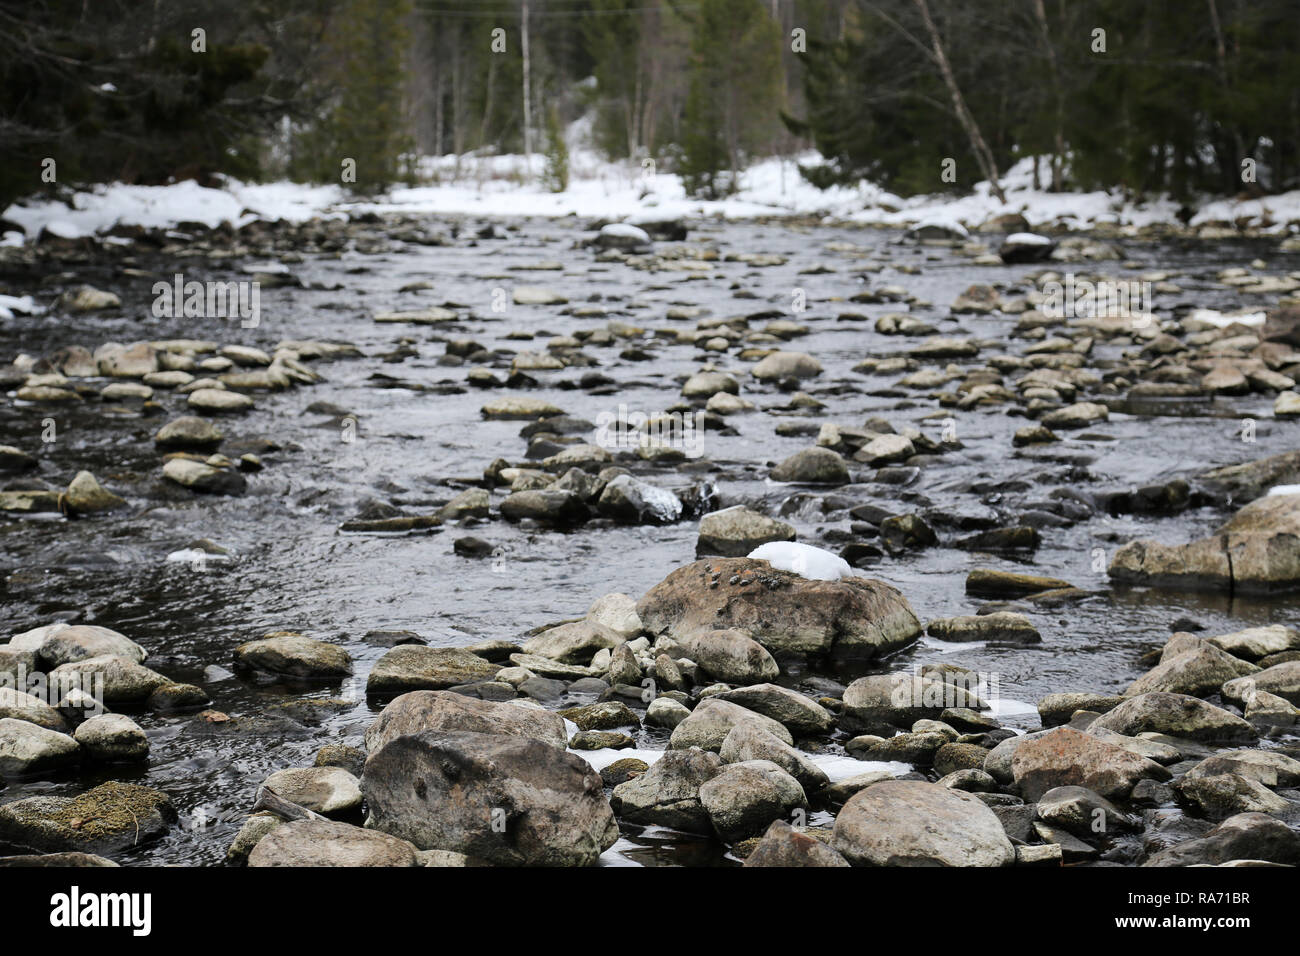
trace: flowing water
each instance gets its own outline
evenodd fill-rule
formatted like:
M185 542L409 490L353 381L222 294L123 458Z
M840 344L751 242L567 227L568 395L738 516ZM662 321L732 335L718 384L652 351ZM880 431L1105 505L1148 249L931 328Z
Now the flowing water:
M735 374L760 411L729 418L736 435L706 432L704 457L683 467L632 466L649 482L677 490L711 478L724 505L745 501L795 524L801 541L840 550L851 504L868 502L950 518L943 540L959 537L951 526L993 516L1006 525L1060 488L1089 493L1135 487L1296 448L1300 425L1275 421L1264 395L1174 404L1158 416L1122 414L1052 445L1015 451L1010 436L1027 422L1011 404L967 411L943 409L961 443L902 484L874 484L872 469L854 468L859 483L831 490L780 485L766 478L770 467L814 440L775 435L776 423L793 419L858 425L874 415L940 438L939 405L924 392L897 390L896 378L852 372L859 360L905 351L917 340L876 334L873 319L902 305L851 305L849 295L894 283L935 306L913 310L944 333L990 341L982 355L1022 353L1028 342L1008 337L1015 316L948 316L948 304L971 283L1020 283L1036 266L979 267L950 249L900 244L898 233L782 223L695 223L690 242L716 244L724 254L761 253L787 257L778 267L717 260L708 273L638 271L574 246L586 234L575 220L510 223L506 238L474 240L474 222L443 246L394 243L389 249L305 258L288 266L306 287L261 288L261 324L253 330L221 319L153 319L153 276L238 280L254 259L178 258L138 249L65 263L62 275L8 275L8 291L42 298L82 282L119 292L124 308L101 315L22 317L0 324L0 357L44 355L63 345L185 337L271 348L283 338L352 341L364 355L315 365L325 382L258 397L255 411L221 422L230 446L259 436L275 443L243 497L198 496L164 485L152 435L164 420L185 413L181 397L160 392L169 414L152 418L91 401L74 410L0 404L0 441L40 455L38 476L60 487L83 468L130 501L131 511L81 520L0 517L0 635L60 620L113 627L147 647L153 669L204 688L220 711L247 715L306 697L348 701L299 736L212 736L194 732L190 717L132 713L149 734L153 751L147 769L103 771L7 785L0 802L41 793L72 794L109 777L143 783L169 792L185 823L160 841L121 857L122 862L218 864L267 773L308 763L325 742L356 743L378 708L364 700L364 677L384 650L363 640L368 630L409 628L436 646L515 638L545 622L581 616L594 598L614 590L637 596L693 557L698 522L628 527L599 521L568 532L523 528L494 517L474 526L401 536L341 533L338 526L373 498L424 514L479 478L493 459L524 460L523 422L483 421L480 406L507 391L465 388L466 368L442 363L444 338L471 337L488 348L544 350L546 338L620 321L652 328L695 326L664 317L673 305L700 306L717 317L776 311L812 330L786 347L816 355L825 372L804 385L825 409L770 412L790 396L750 380L746 361L648 338L649 362L621 359L626 343L583 347L594 367L531 373L541 384L527 392L592 421L620 406L651 415L678 401L680 381L710 359ZM1048 527L1033 559L1019 561L940 546L884 560L865 572L899 586L922 619L970 613L981 603L963 592L967 571L981 565L1057 576L1096 593L1080 602L1031 612L1044 642L1028 648L941 644L929 639L877 667L894 670L937 658L998 676L1008 725L1037 727L1031 704L1046 693L1070 690L1116 692L1145 670L1137 657L1167 639L1173 620L1189 616L1213 631L1297 620L1293 602L1152 591L1111 591L1094 557L1137 535L1183 542L1222 522L1225 511L1202 506L1172 517L1096 516L1067 527ZM1228 309L1250 304L1213 280L1218 269L1269 257L1269 273L1300 268L1300 260L1253 244L1122 242L1128 260L1176 274L1183 293L1157 299L1161 315L1181 304ZM228 671L234 646L281 628L339 642L353 655L357 676L342 686L292 686L245 679ZM718 863L725 849L707 840L630 827L610 862ZM609 314L581 319L558 307L512 306L493 312L494 291L540 284ZM447 327L375 324L374 311L455 302L466 319ZM167 559L203 537L234 553L228 564ZM485 538L501 549L494 560L459 558L451 542L465 533ZM306 410L318 401L348 409L359 423L355 441L343 441L338 417ZM1098 342L1088 366L1119 358L1125 347ZM652 728L639 733L638 747L663 748L667 735ZM614 385L575 387L587 371L609 377ZM41 443L42 420L58 421L57 441ZM794 289L806 290L808 310L790 313ZM1241 440L1245 417L1259 421L1253 444ZM433 290L401 293L400 287L421 280ZM528 269L546 260L563 264L557 272Z

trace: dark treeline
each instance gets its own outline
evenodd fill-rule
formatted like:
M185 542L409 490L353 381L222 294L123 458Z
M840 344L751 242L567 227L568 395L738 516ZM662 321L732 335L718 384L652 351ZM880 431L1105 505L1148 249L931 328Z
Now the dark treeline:
M816 146L829 162L805 173L821 186L866 176L902 194L967 189L1030 156L1043 189L1120 187L1134 194L1167 192L1177 197L1295 188L1300 180L1300 19L1291 0L322 0L0 0L0 202L50 186L118 179L143 183L214 172L338 182L352 160L357 188L368 191L417 174L411 156L486 151L547 153L547 179L561 189L567 176L562 130L586 115L595 144L611 159L654 160L702 196L726 193L751 159Z

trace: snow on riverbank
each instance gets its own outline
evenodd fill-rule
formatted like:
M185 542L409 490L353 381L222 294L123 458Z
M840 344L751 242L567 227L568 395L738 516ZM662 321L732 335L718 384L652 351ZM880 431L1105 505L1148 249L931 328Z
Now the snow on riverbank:
M214 227L226 221L239 228L257 219L295 221L360 212L493 217L583 217L633 222L699 218L739 219L788 215L824 217L828 220L886 226L937 224L972 229L996 216L1020 212L1035 229L1051 225L1080 230L1104 223L1133 228L1176 221L1178 204L1165 198L1136 204L1106 192L1053 194L1032 188L1032 162L1019 162L1002 178L1008 204L999 203L985 182L965 196L921 196L904 199L868 182L821 191L804 180L797 167L821 162L817 153L758 161L743 173L737 194L715 202L688 198L679 176L630 163L607 162L588 149L572 152L569 189L550 193L542 184L545 161L539 154L527 164L522 156L430 157L420 162L419 172L426 185L395 187L378 199L356 200L338 186L316 186L284 182L256 184L227 180L222 188L209 190L190 180L166 186L103 185L74 195L70 205L46 199L11 205L2 216L23 229L0 236L0 245L19 245L45 232L69 239L102 233L119 224L168 229L190 221ZM1300 190L1256 200L1217 200L1202 206L1190 223L1241 222L1273 232L1300 231Z

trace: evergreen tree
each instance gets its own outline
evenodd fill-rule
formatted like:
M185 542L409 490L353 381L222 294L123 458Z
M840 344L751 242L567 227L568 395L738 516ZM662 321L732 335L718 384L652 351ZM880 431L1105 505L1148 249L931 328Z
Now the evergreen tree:
M689 21L692 35L689 86L683 122L681 175L689 193L713 198L736 190L739 174L748 156L772 144L780 107L780 30L759 0L702 0Z

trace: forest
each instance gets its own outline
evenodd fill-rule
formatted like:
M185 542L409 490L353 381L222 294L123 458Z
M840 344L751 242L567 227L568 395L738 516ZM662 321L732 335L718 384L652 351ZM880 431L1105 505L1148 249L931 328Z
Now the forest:
M868 179L903 195L967 190L1029 156L1044 190L1120 188L1130 195L1167 194L1176 198L1285 191L1300 181L1300 19L1288 0L444 0L1 0L0 5L0 202L67 184L113 181L155 183L222 172L244 178L344 183L363 194L421 177L418 157L494 153L546 154L546 179L557 192L567 183L567 133L580 120L602 154L680 173L692 194L712 198L732 192L740 173L757 158L817 150L825 160L802 170L817 186Z

